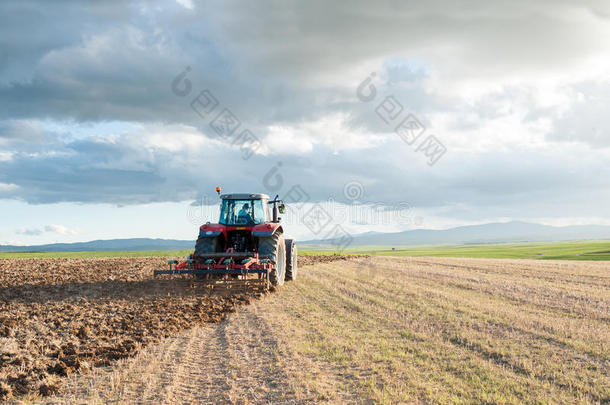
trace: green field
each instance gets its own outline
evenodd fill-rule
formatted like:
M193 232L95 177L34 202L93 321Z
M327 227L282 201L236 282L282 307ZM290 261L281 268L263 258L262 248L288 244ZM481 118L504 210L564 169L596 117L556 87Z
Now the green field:
M579 242L545 242L486 244L458 245L443 245L396 247L367 246L348 249L343 253L350 254L362 254L382 256L419 256L442 257L475 258L500 258L554 260L610 260L610 241L581 241ZM300 252L306 254L319 254L330 253L330 251L314 247L305 246L300 248Z
M581 241L579 242L552 242L452 245L407 246L402 247L367 246L348 249L342 253L384 256L419 256L442 257L475 258L501 258L524 259L557 260L610 260L610 241ZM187 250L174 250L172 251L139 251L77 252L40 252L26 253L22 252L8 253L0 253L0 258L50 258L73 257L148 257L153 256L160 257L185 257L193 251ZM318 254L333 254L335 251L317 246L299 246L299 253L307 255Z

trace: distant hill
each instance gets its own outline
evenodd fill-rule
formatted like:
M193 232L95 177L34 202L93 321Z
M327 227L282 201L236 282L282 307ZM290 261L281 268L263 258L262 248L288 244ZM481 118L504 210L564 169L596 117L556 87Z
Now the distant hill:
M490 223L481 225L465 226L442 230L414 230L395 233L383 233L354 235L352 246L391 246L414 245L455 244L491 243L510 242L525 242L548 241L577 240L610 239L610 226L589 225L557 227L524 222L513 221L504 223ZM318 245L331 244L331 240L310 240L299 242L303 244Z
M0 252L75 252L98 251L138 251L177 250L194 249L194 241L159 239L138 238L128 239L96 240L95 241L74 243L62 243L32 246L0 245Z
M485 243L552 241L573 240L610 239L610 226L597 226L593 225L579 226L556 227L523 222L508 222L458 227L445 230L416 230L394 233L388 233L368 232L354 236L352 246L388 246ZM0 252L76 252L99 251L149 251L182 250L194 249L195 241L160 239L136 238L130 239L97 240L88 242L51 244L32 246L0 245ZM326 245L332 242L328 240L310 240L298 242L301 244L314 245Z

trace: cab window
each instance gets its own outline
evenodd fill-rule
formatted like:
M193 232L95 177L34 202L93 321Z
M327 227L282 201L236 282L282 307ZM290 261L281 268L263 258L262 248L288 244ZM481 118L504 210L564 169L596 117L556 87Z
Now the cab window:
M223 200L221 208L221 211L219 223L225 225L238 225L249 226L265 222L266 221L265 210L268 207L264 207L263 200Z

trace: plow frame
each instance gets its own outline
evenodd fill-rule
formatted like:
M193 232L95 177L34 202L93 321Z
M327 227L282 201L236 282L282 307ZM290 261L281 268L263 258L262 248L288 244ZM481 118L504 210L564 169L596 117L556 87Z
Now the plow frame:
M224 253L210 253L196 258L195 260L191 254L186 261L168 260L169 269L161 270L163 269L155 270L153 274L155 279L159 275L182 275L204 276L206 277L196 281L207 282L230 282L227 284L232 284L238 281L263 283L266 289L270 289L270 280L269 275L275 264L272 260L266 257L260 258L258 253L250 252L226 252ZM248 279L247 277L252 274L258 275L258 279ZM213 275L222 276L222 278L212 278ZM231 276L238 275L237 280ZM235 261L241 259L239 263Z

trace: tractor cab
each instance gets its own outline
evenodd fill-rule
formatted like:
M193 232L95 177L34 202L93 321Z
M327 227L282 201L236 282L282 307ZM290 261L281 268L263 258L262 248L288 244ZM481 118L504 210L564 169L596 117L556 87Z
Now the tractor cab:
M232 226L252 226L266 222L271 222L271 217L268 206L269 198L266 194L227 194L221 196L222 203L220 213L219 223L223 225Z
M277 197L270 202L268 194L224 194L220 196L222 201L220 213L219 224L227 226L254 226L259 224L273 222L275 223L279 222L278 212L282 214L285 210L284 205ZM273 205L273 209L270 213L269 205Z

